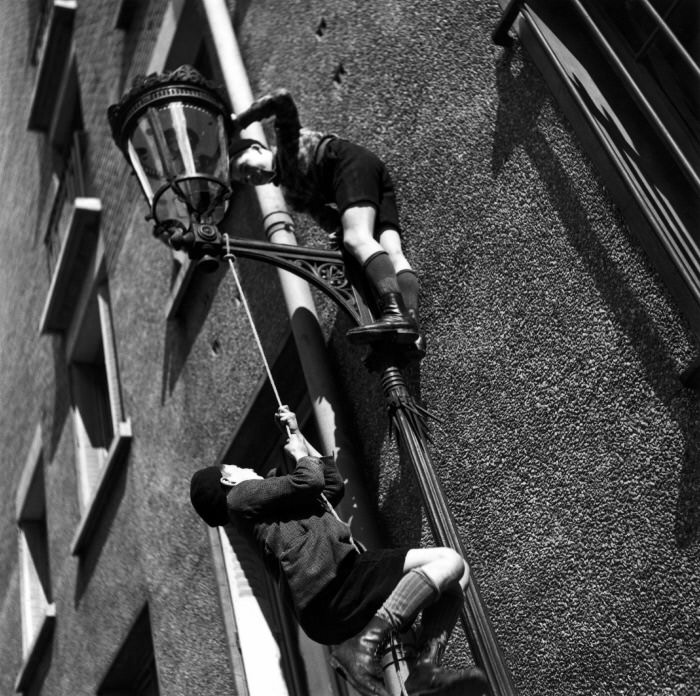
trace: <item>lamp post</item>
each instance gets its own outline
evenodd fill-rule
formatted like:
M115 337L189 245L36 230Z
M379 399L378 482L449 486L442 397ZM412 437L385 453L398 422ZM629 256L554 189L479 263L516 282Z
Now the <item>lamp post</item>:
M232 192L229 177L228 145L230 114L226 99L192 67L183 66L171 72L139 78L120 102L109 107L108 116L114 140L126 158L138 180L149 207L155 235L175 249L183 249L205 271L215 270L222 257L232 255L263 261L300 276L331 297L357 325L374 321L364 297L368 297L355 262L341 252L223 236L217 226L225 215ZM368 370L379 373L389 415L400 445L413 466L435 540L467 557L429 456L425 411L417 405L408 389L401 370L406 361L399 346L389 343L373 344L367 364ZM486 672L494 696L510 696L516 693L473 576L465 596L462 619L474 659Z

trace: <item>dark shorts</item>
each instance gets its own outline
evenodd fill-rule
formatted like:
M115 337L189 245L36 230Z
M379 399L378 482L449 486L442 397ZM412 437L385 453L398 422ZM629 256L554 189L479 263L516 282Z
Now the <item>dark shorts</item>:
M370 620L392 592L403 576L403 568L408 548L398 549L385 549L350 555L342 563L337 577L317 595L298 617L300 625L311 639L324 644L337 644L359 633Z
M359 145L340 138L332 138L324 150L321 163L321 177L325 195L328 200L335 203L341 215L350 206L361 204L371 204L376 208L375 237L385 229L390 228L400 231L399 219L394 186L385 165L374 153Z

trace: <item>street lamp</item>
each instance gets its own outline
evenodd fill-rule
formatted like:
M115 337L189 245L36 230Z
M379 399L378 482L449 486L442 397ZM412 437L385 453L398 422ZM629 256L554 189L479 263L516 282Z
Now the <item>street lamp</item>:
M138 180L150 209L149 218L155 222L154 234L177 249L184 249L206 272L218 268L218 258L225 257L232 261L234 255L264 262L298 275L330 296L355 324L369 324L374 318L364 299L366 295L357 264L340 251L320 249L222 236L217 226L223 218L232 192L229 179L228 139L232 136L227 102L211 83L190 66L182 66L171 72L139 78L120 102L109 107L108 116L114 140L125 156ZM413 467L435 538L441 544L466 554L430 459L424 410L415 402L407 387L401 369L406 360L394 343L380 343L374 346L366 364L369 370L379 372L388 412L401 446ZM494 696L512 696L515 692L473 574L466 593L462 616L470 646L477 662L487 673Z
M230 133L230 109L213 84L203 78L200 73L190 66L182 66L171 72L138 78L131 89L118 104L110 106L108 115L113 137L135 173L150 209L150 217L155 223L154 234L163 238L175 249L185 249L206 271L217 268L222 240L217 226L224 216L230 195L228 144Z

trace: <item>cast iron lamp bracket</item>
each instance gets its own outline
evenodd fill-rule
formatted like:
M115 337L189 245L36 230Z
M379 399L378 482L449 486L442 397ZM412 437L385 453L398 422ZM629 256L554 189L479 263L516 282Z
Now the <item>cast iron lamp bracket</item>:
M233 256L262 261L299 276L329 296L350 318L357 325L365 322L368 311L362 297L348 277L348 264L342 252L333 250L282 244L239 238L229 237L229 249Z
M223 237L217 225L223 219L232 191L229 178L228 141L233 136L230 121L231 110L224 95L191 66L182 66L168 73L137 77L132 87L118 103L109 107L108 115L113 137L136 175L150 209L148 218L155 223L154 234L176 250L183 249L205 271L215 270L225 253ZM262 261L298 275L325 293L357 324L365 323L372 318L355 281L360 275L350 278L352 262L339 251L320 249L229 237L229 252L236 256Z

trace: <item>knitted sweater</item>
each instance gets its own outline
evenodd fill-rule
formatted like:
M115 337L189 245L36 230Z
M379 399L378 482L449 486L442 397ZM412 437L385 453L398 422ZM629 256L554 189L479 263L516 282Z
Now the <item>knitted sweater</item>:
M327 512L319 499L322 492L333 506L343 497L344 485L332 457L315 458L303 456L292 473L280 475L274 469L269 478L242 481L230 489L227 495L229 513L233 522L243 526L255 538L269 569L278 580L284 579L290 591L291 598L298 610L303 609L337 574L340 563L349 554L355 552L351 539L349 527Z

